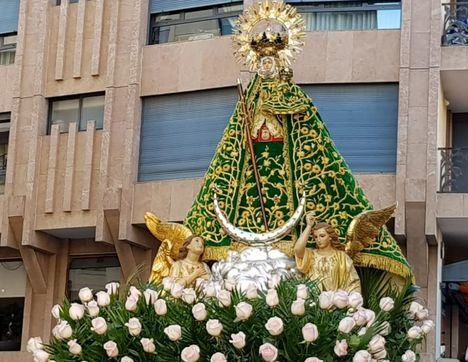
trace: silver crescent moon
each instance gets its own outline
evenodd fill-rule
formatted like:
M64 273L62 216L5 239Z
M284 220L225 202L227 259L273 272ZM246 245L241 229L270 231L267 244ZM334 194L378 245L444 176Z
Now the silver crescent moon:
M220 208L216 192L214 192L213 203L214 201L214 210L218 221L227 235L229 235L232 239L250 246L260 246L269 245L280 240L290 233L293 228L297 225L304 211L306 200L305 192L300 200L298 208L296 209L291 218L280 227L265 233L254 233L243 230L230 223L224 211Z

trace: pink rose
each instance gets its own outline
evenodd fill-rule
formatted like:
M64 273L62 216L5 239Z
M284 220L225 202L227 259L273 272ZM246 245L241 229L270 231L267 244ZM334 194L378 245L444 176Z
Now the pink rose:
M340 341L336 341L336 346L335 344L334 350L335 354L340 357L347 355L348 351L348 345L346 340L344 339Z
M275 361L277 359L278 355L278 350L276 347L269 343L264 343L266 344L262 344L259 348L259 353L262 357L264 361L271 362Z
M371 354L368 352L364 350L361 350L357 352L356 353L353 357L353 362L371 362L372 358Z
M240 349L244 348L246 344L246 335L242 332L240 332L236 334L231 334L231 340L229 340L229 341L235 348Z
M283 323L282 319L278 317L273 317L269 319L265 325L265 327L271 335L275 336L280 335L283 331L284 326Z
M181 353L181 358L183 362L195 362L199 360L200 356L200 348L196 345L191 345L189 346L184 348Z
M313 342L318 338L319 334L318 330L316 325L312 323L308 323L303 326L302 331L303 337L306 342Z

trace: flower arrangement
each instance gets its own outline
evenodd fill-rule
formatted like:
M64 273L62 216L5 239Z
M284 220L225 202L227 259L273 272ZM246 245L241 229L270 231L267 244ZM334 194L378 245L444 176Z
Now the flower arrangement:
M217 290L211 283L197 290L176 284L166 278L161 285L143 285L139 288L132 286L125 291L116 283L107 284L106 289L95 294L88 288L83 288L78 295L82 303L64 302L62 306L55 305L51 312L58 321L52 332L54 338L50 344L43 344L40 338L30 338L27 348L37 362L50 361L178 361L190 362L201 361L219 362L226 361L303 361L307 362L350 361L356 362L377 361L418 361L417 347L435 325L428 318L428 311L413 299L414 287L409 285L399 291L387 291L389 295L384 297L373 294L367 298L358 293L319 291L313 281L294 279L276 282L265 293L252 286L241 293L232 282L227 284L228 289Z

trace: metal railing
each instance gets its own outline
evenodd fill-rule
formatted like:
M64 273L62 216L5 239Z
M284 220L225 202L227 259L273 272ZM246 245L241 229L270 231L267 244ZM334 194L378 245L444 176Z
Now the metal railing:
M468 193L468 148L439 148L440 158L440 175L439 192L448 193Z
M454 3L443 4L445 11L445 16L443 33L442 38L442 45L450 46L457 45L468 45L468 1L459 1Z

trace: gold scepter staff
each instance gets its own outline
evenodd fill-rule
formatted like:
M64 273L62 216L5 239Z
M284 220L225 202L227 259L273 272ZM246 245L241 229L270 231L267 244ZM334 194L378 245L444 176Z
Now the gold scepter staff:
M242 106L242 110L245 116L246 120L246 127L245 125L246 132L247 144L250 152L256 184L257 189L259 196L260 205L262 213L264 225L265 225L265 231L269 232L268 222L264 203L262 194L262 190L260 178L258 171L252 138L251 139L250 127L251 125L250 118L244 96L242 85L240 80L238 77L237 81L239 97Z

